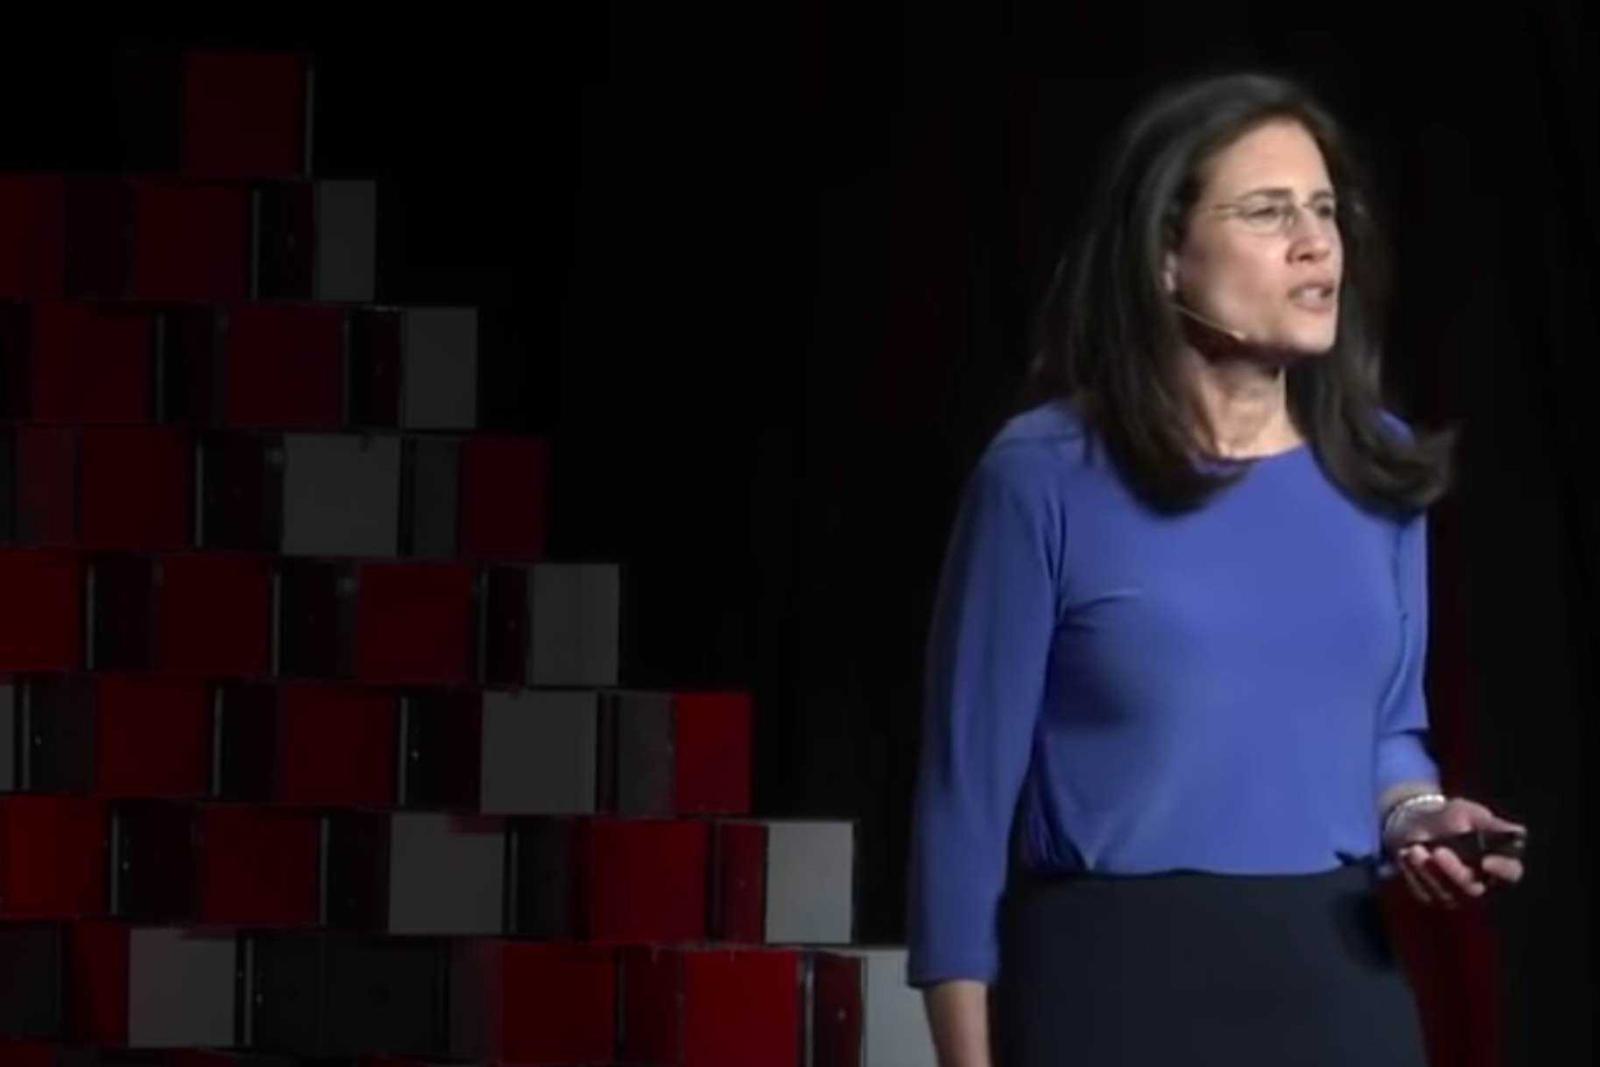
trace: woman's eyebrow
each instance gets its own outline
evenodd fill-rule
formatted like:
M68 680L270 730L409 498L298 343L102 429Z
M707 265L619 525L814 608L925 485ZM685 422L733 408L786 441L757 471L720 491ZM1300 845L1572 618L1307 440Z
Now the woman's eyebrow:
M1242 193L1239 198L1262 196L1277 199L1291 199L1294 194L1292 189L1285 187L1262 187ZM1333 190L1322 188L1312 192L1309 199L1330 199L1334 197Z

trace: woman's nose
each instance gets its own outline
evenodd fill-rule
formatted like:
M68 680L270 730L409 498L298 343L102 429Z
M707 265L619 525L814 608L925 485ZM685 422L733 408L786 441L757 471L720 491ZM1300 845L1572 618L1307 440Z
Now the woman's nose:
M1292 246L1298 255L1309 255L1320 259L1332 252L1333 238L1329 231L1334 224L1322 222L1314 213L1300 209L1296 213L1289 230Z

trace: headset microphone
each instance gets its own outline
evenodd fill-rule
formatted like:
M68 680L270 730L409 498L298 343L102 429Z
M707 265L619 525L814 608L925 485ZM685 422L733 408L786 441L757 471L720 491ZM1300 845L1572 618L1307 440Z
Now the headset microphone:
M1247 335L1243 332L1225 326L1215 321L1205 317L1187 307L1182 303L1173 298L1172 305L1180 312L1227 336L1233 338L1236 342L1243 343L1247 342Z

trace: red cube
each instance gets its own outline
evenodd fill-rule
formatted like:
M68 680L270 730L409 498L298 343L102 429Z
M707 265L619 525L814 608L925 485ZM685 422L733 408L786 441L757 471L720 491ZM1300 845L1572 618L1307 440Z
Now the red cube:
M549 523L551 462L549 442L541 438L471 435L463 441L461 452L460 491L460 552L468 558L513 558L537 561L544 556Z
M182 142L182 167L186 173L211 177L276 177L302 174L308 170L309 72L307 59L291 53L231 51L196 51L185 54L183 73L184 116Z
M16 299L58 299L63 295L65 274L65 181L58 175L13 174L0 176L0 297Z
M94 679L96 772L95 789L100 795L124 797L200 797L208 791L211 765L212 723L207 690L201 683L138 675L100 675Z
M98 423L136 423L149 421L151 414L152 372L152 319L149 312L84 303L44 302L34 307L31 364L31 412L35 420Z
M295 428L337 428L343 420L344 311L336 307L293 304L240 304L231 308L226 317L224 352L224 420L235 426Z
M473 669L472 627L473 623L474 571L462 563L372 563L359 566L355 618L354 674L362 680L401 683L466 683Z
M248 187L141 178L133 183L133 235L130 295L133 299L164 301L235 301L249 297L250 215Z
M16 444L15 537L21 543L66 545L77 543L80 505L79 482L80 431L75 427L59 426L20 425L14 430Z
M59 1045L45 1041L37 1041L6 1037L0 1037L0 1063L8 1067L60 1067L66 1050Z
M262 926L310 926L319 922L319 860L321 844L321 819L314 813L240 805L203 805L197 813L196 828L199 860L195 918L199 923Z
M628 948L622 956L625 1014L622 1058L628 1062L723 1067L761 1064L765 1067L797 1067L800 1059L802 976L800 953L786 950Z
M276 751L276 800L299 804L387 807L396 803L396 708L394 695L383 691L350 686L284 682L279 691Z
M462 939L454 945L452 964L452 1031L455 1036L452 1054L463 1058L534 1065L609 1062L616 1053L616 959L614 949L576 944L542 944L485 939Z
M589 938L597 942L674 942L703 940L706 936L707 873L709 838L707 823L691 820L597 818L585 821L580 839L580 869L585 880Z
M103 914L106 907L108 816L104 804L96 799L64 796L0 795L0 917L69 917Z
M187 432L178 428L153 426L85 427L81 441L80 482L80 540L85 546L98 549L117 548L151 551L180 549L190 546L192 534L193 444Z
M752 700L749 692L731 691L723 692L688 692L675 694L677 757L676 780L678 812L736 813L749 811L751 800L751 778L750 763L752 716Z
M859 1067L862 1063L863 1039L863 961L855 957L818 952L812 958L813 1005L808 1022L815 1061L850 1067Z
M264 556L198 553L166 556L157 561L155 665L164 672L187 675L256 677L270 673L272 574L270 561Z
M766 876L768 839L766 826L758 822L718 823L715 830L717 850L718 914L713 917L714 936L718 941L760 943L766 940Z
M82 596L81 565L76 555L59 549L0 549L0 587L7 591L4 604L0 609L0 671L71 670L79 666L82 656Z
M125 178L115 175L72 175L65 183L65 269L64 292L67 298L118 301L128 297L132 226L134 215L134 187Z

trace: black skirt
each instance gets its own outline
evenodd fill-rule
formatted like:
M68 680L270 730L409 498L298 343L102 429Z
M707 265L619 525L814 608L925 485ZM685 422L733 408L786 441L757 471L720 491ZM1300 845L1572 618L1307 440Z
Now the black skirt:
M1001 907L1001 974L992 989L992 1034L998 1067L1139 1067L1143 1065L1314 1067L1427 1067L1415 1001L1383 924L1372 867L1355 864L1311 875L1228 875L1185 871L1146 876L1082 875L1046 878L1014 874Z

